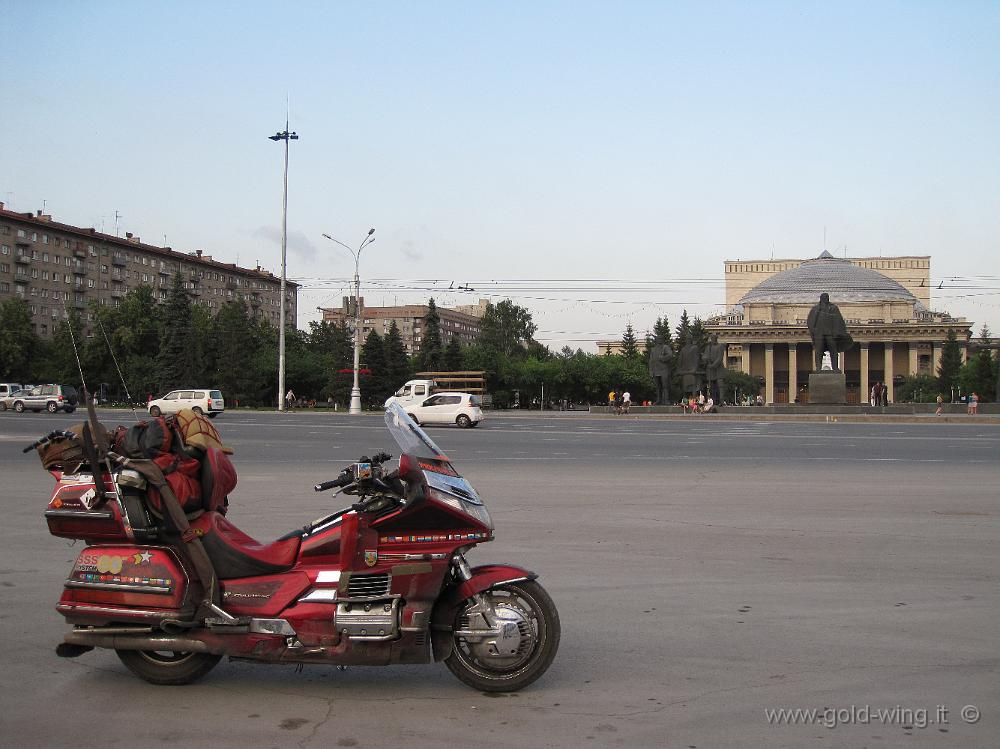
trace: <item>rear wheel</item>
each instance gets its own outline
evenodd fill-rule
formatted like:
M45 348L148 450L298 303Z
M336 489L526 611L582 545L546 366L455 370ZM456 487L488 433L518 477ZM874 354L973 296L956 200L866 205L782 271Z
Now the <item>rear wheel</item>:
M460 414L456 419L457 425L462 428L468 428L472 425L472 421L468 416L464 414Z
M5 401L0 401L0 412L6 411L7 410L7 406Z
M49 413L56 413L58 410L58 405L54 402L49 401L47 404L46 408Z
M415 424L420 425L420 421L418 419L414 414L410 413L407 415L412 419Z
M14 403L14 410L19 413L23 412L25 410L23 402L19 401L18 401Z
M193 412L199 415L203 415L203 411L201 407L195 405L192 409Z
M158 417L162 414L160 408L156 406L152 406L149 410L149 414L154 417Z
M475 689L490 692L516 691L533 682L545 672L555 657L560 638L560 622L555 605L544 589L534 580L502 584L481 594L478 599L468 599L458 611L454 624L455 630L471 633L478 629L490 632L484 635L456 635L452 653L444 662L457 678Z
M122 662L132 673L148 682L159 685L181 685L193 682L205 675L219 662L222 656L205 653L158 651L116 650L116 653Z
M218 412L208 413L209 418L215 419L218 415Z

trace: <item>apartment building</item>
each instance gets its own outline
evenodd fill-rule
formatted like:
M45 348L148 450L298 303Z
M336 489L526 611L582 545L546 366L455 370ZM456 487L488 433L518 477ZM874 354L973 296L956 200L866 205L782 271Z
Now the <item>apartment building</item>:
M408 305L369 307L365 305L363 296L361 302L363 320L362 327L362 339L374 330L383 336L388 333L391 323L395 321L408 354L414 354L419 348L423 333L423 319L429 311L428 305ZM479 336L482 313L478 315L438 306L437 310L440 320L440 328L443 344L447 345L454 337L464 344L471 344ZM353 323L355 297L343 297L341 308L321 308L324 322ZM486 300L481 300L478 305L469 305L466 309L485 312Z
M85 325L93 320L89 302L117 308L128 291L142 284L153 287L157 300L166 300L175 274L179 272L193 302L207 306L214 314L228 300L243 299L256 314L278 326L280 311L280 279L259 267L250 269L216 261L199 250L187 253L143 243L129 232L122 238L85 228L55 222L49 214L12 212L0 202L0 300L17 296L29 304L35 333L48 337L61 320L67 319L70 309L78 311ZM286 282L286 324L295 327L298 285Z

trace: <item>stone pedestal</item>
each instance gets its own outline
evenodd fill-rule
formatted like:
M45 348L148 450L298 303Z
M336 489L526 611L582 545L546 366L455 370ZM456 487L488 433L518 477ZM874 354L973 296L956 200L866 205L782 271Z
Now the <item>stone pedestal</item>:
M810 372L809 379L809 404L842 405L846 404L846 378L844 372L832 371Z

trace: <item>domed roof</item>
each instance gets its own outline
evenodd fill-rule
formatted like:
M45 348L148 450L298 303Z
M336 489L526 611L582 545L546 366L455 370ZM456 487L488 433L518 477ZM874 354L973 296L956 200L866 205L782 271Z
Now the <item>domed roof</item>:
M818 258L804 262L797 267L776 273L746 293L737 304L758 303L816 303L821 293L828 292L832 303L904 301L914 304L919 311L925 307L913 294L896 281L876 271L851 264L849 260L837 258L825 251Z

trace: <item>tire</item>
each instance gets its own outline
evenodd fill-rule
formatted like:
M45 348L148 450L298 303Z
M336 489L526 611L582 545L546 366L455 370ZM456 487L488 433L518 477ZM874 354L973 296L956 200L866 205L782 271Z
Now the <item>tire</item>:
M464 414L460 414L456 419L456 423L459 427L464 428L468 428L472 426L472 421L468 416Z
M64 409L64 413L68 414L72 414L76 409L76 408L71 406Z
M419 420L414 414L410 413L409 412L408 416L412 419L415 424L419 426L420 425L420 421Z
M48 402L46 408L49 413L58 413L58 404L55 402Z
M149 407L149 413L153 418L158 417L162 414L160 408L156 406Z
M194 406L192 409L193 412L199 415L203 415L204 412L203 412L202 408L198 406Z
M25 409L23 402L17 400L14 404L14 410L18 413L22 413Z
M116 654L122 662L133 674L152 684L168 686L184 685L195 681L206 675L219 661L222 656L205 653L183 653L152 651L116 650Z
M484 657L487 648L514 646L509 637L501 641L470 643L456 636L453 651L445 661L446 666L459 680L478 690L488 692L507 692L519 690L535 681L548 669L557 651L560 638L560 624L557 610L551 598L539 584L532 580L512 583L501 584L481 595L489 601L495 613L500 613L507 623L515 623L517 628L516 650L507 657ZM469 598L457 612L454 624L456 630L468 625L467 609L474 603Z
M5 401L0 401L0 412L6 411L7 410L7 406Z
M213 412L208 414L208 417L212 419L216 418L219 414L218 412Z

